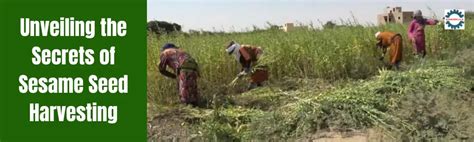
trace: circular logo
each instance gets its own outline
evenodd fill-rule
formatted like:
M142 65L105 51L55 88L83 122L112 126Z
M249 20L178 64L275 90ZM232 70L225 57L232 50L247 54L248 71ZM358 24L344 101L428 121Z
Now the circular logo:
M452 9L447 12L445 16L445 27L452 29L463 29L464 21L464 11L463 11L456 9Z

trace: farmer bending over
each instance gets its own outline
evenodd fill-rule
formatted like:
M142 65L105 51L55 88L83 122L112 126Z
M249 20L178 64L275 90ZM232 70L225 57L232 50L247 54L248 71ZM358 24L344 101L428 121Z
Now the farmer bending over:
M377 41L376 47L382 49L382 55L380 59L381 60L383 60L388 47L389 49L389 56L390 54L389 62L392 68L394 66L397 68L395 69L399 69L399 65L402 59L402 54L403 44L401 35L397 33L391 32L378 32L375 34Z
M268 80L269 72L268 74L268 69L265 65L261 65L257 64L257 62L262 54L263 54L263 51L261 47L252 46L248 45L241 45L235 42L236 41L231 41L227 47L226 48L226 52L230 55L234 55L236 60L240 63L242 67L241 72L236 76L241 77L246 75L250 75L250 83L248 87L248 90L250 90L263 85L262 83L267 80Z
M187 53L175 46L174 44L169 43L164 45L161 49L159 68L160 73L165 76L174 79L178 77L178 80L177 80L180 97L181 102L186 104L190 104L196 106L198 102L199 96L197 84L197 79L200 75L199 74L199 70L197 62ZM173 74L165 69L168 65L174 72Z

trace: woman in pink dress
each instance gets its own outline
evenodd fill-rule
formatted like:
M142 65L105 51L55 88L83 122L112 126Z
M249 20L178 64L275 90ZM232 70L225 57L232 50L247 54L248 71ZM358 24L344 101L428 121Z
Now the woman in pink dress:
M417 10L414 15L414 18L410 24L408 28L408 35L409 39L412 43L415 53L423 58L426 54L425 43L425 34L424 29L425 25L436 25L438 22L438 20L432 19L427 19L423 18L422 13L420 10Z
M169 43L163 46L161 50L159 68L160 73L165 76L170 78L177 79L178 88L181 102L187 104L193 105L197 107L199 99L199 95L197 83L197 80L199 76L199 68L197 63L190 55L179 48L173 44ZM172 68L173 72L167 71L166 67Z

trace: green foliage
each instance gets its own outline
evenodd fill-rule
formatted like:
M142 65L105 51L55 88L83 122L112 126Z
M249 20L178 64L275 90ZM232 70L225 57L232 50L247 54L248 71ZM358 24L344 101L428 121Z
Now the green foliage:
M466 19L472 20L473 18L474 20L474 11L466 11L465 14Z
M409 122L410 128L398 126L401 127L400 131L391 133L398 139L408 141L431 141L435 140L442 141L462 141L460 140L469 141L474 140L474 127L471 126L474 124L474 110L470 109L473 107L472 102L474 95L472 92L459 92L446 89L438 90L429 93L419 91L416 93L402 97L400 101L399 108L393 110L393 115L407 122Z
M243 139L250 139L247 137L249 130L249 122L256 118L261 117L263 113L261 110L253 109L247 109L240 107L230 107L225 109L221 108L215 108L211 115L204 119L203 123L200 124L196 127L199 134L201 134L200 136L206 139L216 141L235 141Z
M306 98L287 105L289 107L282 107L281 110L277 110L279 116L273 121L281 121L280 118L285 118L282 123L277 124L284 124L284 127L273 127L276 128L296 128L295 135L322 129L337 129L341 130L354 129L359 129L376 126L380 126L389 129L401 129L397 124L407 122L401 122L400 119L388 113L391 110L398 110L401 97L419 92L429 93L435 90L443 89L450 90L454 92L465 92L469 90L473 82L463 77L463 70L455 67L440 66L437 64L426 67L411 70L403 72L398 72L382 70L379 75L370 80L366 81L357 82L319 94L314 94L315 97ZM265 118L263 123L268 122ZM276 132L282 130L272 130Z
M383 65L376 57L374 32L387 30L398 32L406 38L406 26L394 24L381 27L346 26L321 30L312 30L300 29L287 33L277 30L261 30L253 32L212 35L195 35L189 36L178 34L162 36L158 39L152 36L148 37L148 99L150 103L167 105L177 103L176 80L167 79L159 75L157 68L159 60L159 47L166 42L174 42L192 55L200 65L202 73L199 82L199 88L207 108L188 108L195 111L184 112L191 115L189 119L198 121L190 122L197 136L208 141L235 141L259 139L266 140L293 139L323 130L338 131L349 131L361 129L380 128L395 141L404 140L473 140L472 131L473 112L468 109L472 103L474 85L473 80L474 35L471 24L463 31L444 31L441 26L426 26L428 59L414 59L411 54L411 45L405 39L403 71L392 71L381 69ZM271 79L266 87L239 94L245 86L243 81L234 88L227 86L239 71L239 66L233 58L224 52L224 47L231 39L241 43L262 46L265 51L265 60L260 61L270 65Z

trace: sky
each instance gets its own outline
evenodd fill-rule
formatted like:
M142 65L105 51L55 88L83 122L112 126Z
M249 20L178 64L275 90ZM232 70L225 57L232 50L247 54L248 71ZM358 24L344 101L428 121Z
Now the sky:
M469 10L474 10L474 0L148 0L147 7L147 21L154 20L173 22L182 25L183 31L194 30L221 31L241 31L250 30L254 25L262 28L267 26L267 22L278 25L282 25L289 22L307 24L313 23L315 26L319 26L321 22L333 21L339 23L341 19L351 19L355 18L359 23L364 25L377 23L376 15L383 12L386 6L401 6L403 11L412 11L420 9L425 17L434 17L432 16L442 17L445 9L455 8Z

